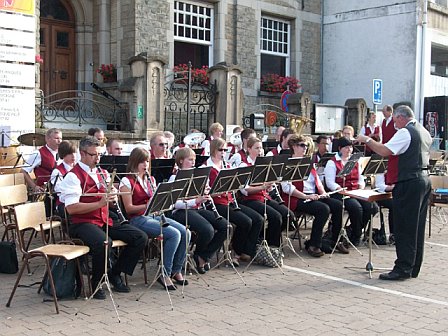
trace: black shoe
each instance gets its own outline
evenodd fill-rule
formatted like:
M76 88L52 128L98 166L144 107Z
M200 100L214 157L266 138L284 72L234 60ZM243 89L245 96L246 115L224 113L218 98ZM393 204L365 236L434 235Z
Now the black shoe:
M401 273L398 272L393 270L393 271L387 273L383 273L379 275L379 279L383 280L396 281L401 280L405 280L410 278L410 276L409 274Z
M176 286L172 285L169 285L165 284L165 282L162 277L161 275L157 280L157 282L161 284L164 288L169 290L172 291L177 289Z
M209 262L206 262L204 266L204 269L207 273L211 268L211 266Z
M206 272L204 267L199 266L199 259L198 255L193 255L193 258L195 262L196 269L199 274L205 274Z
M176 278L172 276L171 278L173 282L174 281L177 285L183 286L187 286L189 283L187 279L181 279L183 280L176 279Z
M93 295L93 299L100 300L104 300L106 299L106 295L105 291L101 288L99 288L97 292ZM96 289L95 287L94 290Z
M108 277L110 282L113 286L114 291L122 293L128 293L130 292L130 288L124 284L120 275L113 275L109 273L109 275Z

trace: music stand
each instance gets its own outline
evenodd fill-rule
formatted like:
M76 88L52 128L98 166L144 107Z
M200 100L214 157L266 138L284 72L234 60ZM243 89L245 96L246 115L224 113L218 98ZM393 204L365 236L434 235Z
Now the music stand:
M197 168L201 166L208 160L209 156L200 155L196 155L195 166Z
M346 176L350 175L351 172L354 168L358 161L364 154L359 152L351 155L349 159L337 176L338 177L342 177L343 181L342 189L345 189ZM336 248L342 237L345 238L348 243L362 256L362 252L351 242L348 236L344 225L342 225L337 239L330 255L330 259L331 258ZM345 205L345 199L343 195L342 200L342 219L343 217L343 213Z
M212 196L224 194L230 192L234 192L245 186L249 180L254 168L252 165L248 167L244 167L229 169L224 169L220 171L209 193ZM224 252L221 258L213 268L217 268L223 263L227 261L239 277L246 287L247 285L241 275L233 264L231 254L229 247L230 241L230 231L231 227L230 220L230 201L227 204L227 236L226 241L224 244Z
M172 174L175 163L175 159L152 159L151 162L151 174L155 179L158 184L169 180L169 179Z
M99 165L104 169L110 173L112 173L115 169L118 174L125 174L128 161L129 161L129 156L121 156L107 155L103 155L100 159ZM119 182L119 180L117 180L118 176L117 174L114 183Z
M325 168L326 165L328 161L332 160L336 153L327 152L326 154L325 152L323 156L322 156L317 164L317 167L320 168L320 167Z
M185 206L185 225L187 230L189 229L188 220L188 211L187 200L189 199L196 198L204 194L205 189L207 185L208 178L211 168L212 167L202 167L204 168L199 168L178 170L176 176L175 181L183 181L187 184L184 189L179 196L177 200L182 200ZM184 269L184 279L186 279L187 269L188 265L196 274L208 287L210 286L205 279L203 279L197 270L195 265L190 254L189 247L189 243L186 239L186 255ZM182 287L182 295L184 294L185 282L184 280Z
M362 153L363 155L364 156L366 152L366 145L364 144L355 144L353 145L354 153Z
M161 275L164 280L169 276L164 266L163 235L163 227L168 226L165 220L164 212L170 210L172 205L176 202L186 186L186 181L182 180L178 181L160 183L151 199L148 203L145 211L144 216L148 216L149 214L160 213L160 233L158 239L161 245L160 249L161 253L159 266L154 278L149 287L150 289ZM169 290L168 289L166 283L164 283L164 286L170 301L171 309L174 310ZM146 293L144 292L135 300L139 301L141 297Z
M257 157L254 165L254 169L252 175L251 174L250 186L262 186L280 181L279 176L280 178L284 164L279 160L273 164L274 156L268 157ZM281 267L273 257L266 239L266 230L268 225L267 212L267 200L264 196L264 214L263 235L263 239L254 257L246 267L243 273L248 269L261 251L265 250L268 256L272 259L279 270L284 274L284 273Z
M291 187L292 182L301 181L307 180L309 176L312 166L311 157L305 157L303 158L290 158L285 164L283 170L282 182L287 182ZM285 242L282 242L281 246L282 250L285 247L289 248L295 255L305 263L306 263L304 259L296 252L294 248L291 240L289 236L290 212L288 211ZM288 198L288 210L290 209L291 196L289 193ZM300 235L299 238L300 241Z

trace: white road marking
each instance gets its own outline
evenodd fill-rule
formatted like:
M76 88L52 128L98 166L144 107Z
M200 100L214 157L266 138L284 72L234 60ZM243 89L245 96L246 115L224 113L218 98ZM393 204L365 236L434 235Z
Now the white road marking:
M448 245L444 244L437 243L431 242L425 242L426 244L431 245L444 247L448 247Z
M406 293L395 290L387 289L366 284L329 275L304 269L283 265L284 269L300 273L302 273L322 278L339 282L363 288L381 292L398 296L412 299L436 304L444 306L448 306L448 302L429 298L411 294Z

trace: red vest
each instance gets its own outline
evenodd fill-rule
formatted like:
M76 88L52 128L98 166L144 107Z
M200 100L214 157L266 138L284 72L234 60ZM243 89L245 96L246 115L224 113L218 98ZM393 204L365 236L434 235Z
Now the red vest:
M249 194L246 196L247 195L243 195L243 199L249 201L255 201L264 202L266 196L266 199L271 200L271 198L266 190L262 190L255 193ZM247 162L248 167L249 166L251 166L254 164Z
M390 155L388 159L387 170L385 174L385 182L387 185L391 185L396 183L398 179L398 164L399 156L394 155Z
M380 128L381 127L377 126L374 129L373 136L372 138L377 141L379 140ZM370 126L369 128L366 124L365 129L365 135L368 136L372 134L371 131Z
M215 204L224 205L228 205L226 204L231 203L234 201L231 193L226 193L216 196L212 197ZM212 186L217 177L219 172L216 168L212 167L210 171L209 178L209 185Z
M56 169L58 169L60 173L60 177L62 177L63 178L67 173L68 172L65 167L63 163L60 163L57 167L56 165ZM58 196L56 195L55 201L56 199L56 205L62 204L61 203ZM56 178L55 185L60 181L59 176Z
M107 205L87 213L81 214L75 214L70 216L72 224L83 223L91 223L97 225L101 227L105 224L112 225L112 221L108 215L108 209ZM97 193L104 193L105 191L104 185L99 188L93 178L78 165L77 163L71 171L71 172L75 174L80 181L81 186L83 194L86 193L92 194ZM92 203L100 201L104 195L99 195L97 196L81 196L79 202L84 203ZM105 173L103 170L103 174Z
M393 121L392 119L386 127L386 120L385 118L382 122L382 143L384 144L388 142L393 136L396 132L395 126Z
M245 150L243 149L239 150L238 153L239 153L241 157L241 161L247 164L249 164L247 159L247 155Z
M300 199L294 196L289 197L289 195L283 192L282 191L281 196L286 206L288 206L289 198L290 198L289 210L295 211L299 200ZM303 181L294 181L296 182L292 182L292 184L298 191L303 192L303 188L304 186Z
M269 152L272 152L273 156L275 156L279 155L279 152L277 147L273 149Z
M152 197L152 190L149 186L149 196L147 193L141 185L142 184L138 183L134 176L130 175L127 175L129 182L130 180L132 195L132 204L135 205L140 205L147 204L148 202ZM128 215L129 218L131 218L143 215L145 211L143 209L141 212ZM151 178L151 183L153 182Z
M53 155L47 147L43 145L39 150L41 161L40 165L34 168L34 173L37 179L36 181L36 185L43 186L45 182L49 182L52 170L56 167L56 161Z
M335 182L341 186L347 188L347 190L354 190L358 189L359 169L359 165L357 162L349 175L345 177L345 183L343 178L341 177L337 177L335 178ZM335 163L336 167L336 176L341 171L343 167L342 162L341 160L337 160L334 158L332 159Z

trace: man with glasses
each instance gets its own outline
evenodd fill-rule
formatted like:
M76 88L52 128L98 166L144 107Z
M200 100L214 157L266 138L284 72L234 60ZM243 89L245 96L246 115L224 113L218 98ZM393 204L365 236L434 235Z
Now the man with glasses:
M319 135L317 138L316 143L317 141L317 151L314 153L313 158L313 163L318 163L323 155L329 151L330 140L327 136L323 135Z
M432 143L430 134L415 118L412 109L407 106L401 105L394 110L392 115L394 123L398 130L387 143L383 144L363 135L358 136L357 141L366 143L369 148L380 155L389 157L386 178L386 184L395 184L392 192L393 200L395 245L397 257L394 268L391 272L381 274L379 278L383 280L403 280L418 277L423 259L424 239L429 196L431 191L431 183L427 175L427 168L429 164L429 149Z
M163 132L159 131L158 132L154 132L150 138L150 145L151 159L166 159L168 158L167 153L168 145L168 141L165 136Z
M116 292L128 293L131 289L121 280L121 271L131 276L146 243L147 235L138 229L126 223L113 222L108 213L108 202L117 203L117 195L105 197L109 181L109 177L106 171L98 167L100 156L100 142L92 136L88 136L80 140L79 148L81 159L65 177L59 186L61 202L65 204L65 208L70 217L69 235L73 238L77 238L83 241L85 245L89 246L92 257L92 276L91 280L93 291L97 288L104 273L105 257L105 249L104 242L107 238L109 242L108 252L110 250L112 239L124 241L127 245L123 249L114 265L108 270L108 277ZM107 296L101 287L92 298L104 300ZM108 225L108 238L104 233Z

